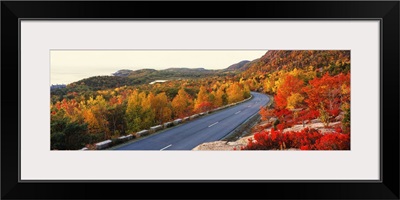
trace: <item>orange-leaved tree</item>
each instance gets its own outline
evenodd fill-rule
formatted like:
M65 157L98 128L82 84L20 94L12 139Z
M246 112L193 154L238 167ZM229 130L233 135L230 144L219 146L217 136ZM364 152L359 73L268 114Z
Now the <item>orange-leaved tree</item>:
M189 94L183 89L185 88L181 88L178 92L178 93L174 98L172 101L172 107L174 112L174 116L180 118L182 118L188 116L192 113L193 107L193 101Z
M330 74L326 73L320 78L315 78L309 81L309 85L302 90L307 94L307 98L305 100L311 110L318 110L320 113L320 118L327 126L329 123L329 119L339 114L341 108L344 103L350 103L350 73L346 74L339 74L335 76L328 75Z
M304 82L300 79L291 75L287 75L284 79L282 84L280 84L277 90L277 93L274 98L276 103L276 107L280 109L290 108L294 108L296 106L301 103L304 98L302 96L302 89L304 86ZM288 106L288 98L290 103Z
M201 86L194 104L194 111L197 112L204 112L212 108L212 105L210 101L209 100L209 94L204 86Z

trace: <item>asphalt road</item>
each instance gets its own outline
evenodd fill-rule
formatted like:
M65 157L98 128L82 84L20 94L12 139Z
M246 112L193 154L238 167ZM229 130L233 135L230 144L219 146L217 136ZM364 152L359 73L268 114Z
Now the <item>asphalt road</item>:
M206 142L217 141L221 139L253 115L258 112L260 107L266 104L269 100L268 96L260 93L250 92L254 96L251 100L223 110L213 113L207 115L197 119L155 134L134 142L114 148L117 150L190 150L202 143Z

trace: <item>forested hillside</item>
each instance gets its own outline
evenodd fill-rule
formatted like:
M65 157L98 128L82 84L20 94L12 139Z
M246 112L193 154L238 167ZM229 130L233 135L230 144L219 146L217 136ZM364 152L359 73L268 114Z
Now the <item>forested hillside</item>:
M318 70L322 73L329 72L332 76L341 72L345 73L349 72L350 68L350 51L342 50L319 50L315 51L309 50L295 50L291 51L281 50L276 51L272 50L273 51L269 51L257 61L253 63L249 67L243 74L244 77L249 77L253 76L266 74L278 71L283 70L289 71L295 69L307 69L311 67L314 70Z

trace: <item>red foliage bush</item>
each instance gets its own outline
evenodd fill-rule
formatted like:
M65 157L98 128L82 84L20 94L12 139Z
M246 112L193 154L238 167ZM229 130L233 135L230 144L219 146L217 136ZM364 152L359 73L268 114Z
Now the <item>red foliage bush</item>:
M350 148L350 135L348 134L334 133L330 133L332 134L327 134L320 138L315 145L316 149L321 150L349 150Z
M196 110L198 112L205 112L212 109L213 107L212 103L207 101L205 102L203 102L199 104Z
M283 131L285 127L285 125L281 123L282 124L279 124L276 126L278 130Z
M305 128L303 130L295 132L296 131L285 132L278 130L271 129L271 131L264 131L254 134L254 140L250 138L248 144L244 147L241 148L241 150L274 150L283 149L294 148L302 150L350 150L350 134L343 134L338 132L321 134L318 130Z
M279 118L281 119L285 119L284 118L291 115L293 113L287 109L275 109L274 111L274 115Z
M333 110L329 110L329 114L334 117L338 116L340 112L340 110L338 109L331 109Z

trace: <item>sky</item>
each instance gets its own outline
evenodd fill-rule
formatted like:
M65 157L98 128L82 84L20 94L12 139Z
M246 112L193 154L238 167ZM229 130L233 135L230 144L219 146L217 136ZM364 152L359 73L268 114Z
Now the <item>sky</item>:
M122 69L127 69L134 70L148 68L153 69L182 68L180 67L191 68L220 69L226 68L235 63L245 60L253 60L259 58L265 54L268 50L183 50L179 51L171 50L143 50L139 51L127 50L106 50L87 50L83 51L79 50L52 50L50 53L50 75L51 85L56 84L68 84L89 77L103 75L111 75L115 72Z

